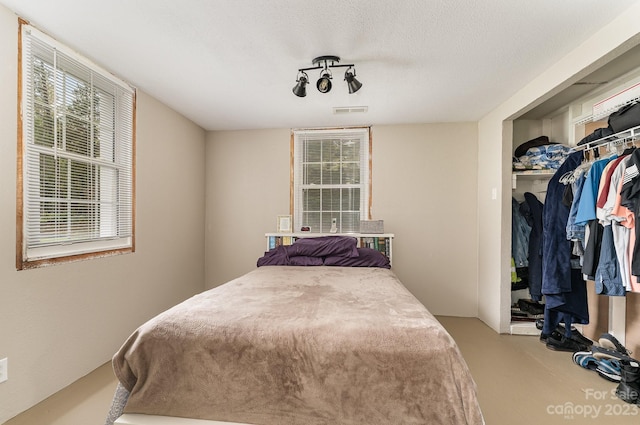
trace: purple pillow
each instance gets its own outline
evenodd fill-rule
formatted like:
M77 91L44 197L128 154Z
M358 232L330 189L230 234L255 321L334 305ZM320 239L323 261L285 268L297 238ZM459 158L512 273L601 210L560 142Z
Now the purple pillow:
M324 236L320 237L299 238L291 245L286 247L287 254L290 258L298 256L321 257L333 256L350 257L357 257L359 254L357 248L357 241L355 237L343 236Z
M390 269L391 268L389 260L385 255L375 249L362 247L364 248L356 248L360 255L357 257L351 257L329 256L324 259L324 265L327 266L361 267L377 267Z
M289 258L287 254L286 246L278 246L265 253L265 255L257 260L257 267L266 266L273 266L277 265L288 266L323 266L323 257L297 256Z
M289 258L289 266L323 266L323 258L319 257L301 256L295 256Z
M265 255L257 260L257 267L265 266L278 265L289 265L289 259L283 246L279 246L272 249L265 253Z

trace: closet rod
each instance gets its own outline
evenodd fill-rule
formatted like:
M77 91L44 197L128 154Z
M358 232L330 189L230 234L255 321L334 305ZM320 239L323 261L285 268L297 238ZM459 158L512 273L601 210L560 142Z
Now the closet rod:
M574 152L584 150L589 150L597 148L603 146L611 144L622 144L626 142L633 142L640 139L640 126L637 126L593 141L577 146L573 147L571 151Z

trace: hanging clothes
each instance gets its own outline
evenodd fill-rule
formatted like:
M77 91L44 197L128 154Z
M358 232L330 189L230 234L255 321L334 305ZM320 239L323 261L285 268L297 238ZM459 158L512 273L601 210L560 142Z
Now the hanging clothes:
M630 209L622 205L622 191L624 174L631 159L630 153L628 153L626 158L619 166L621 175L617 177L617 182L615 198L611 209L610 216L614 222L613 228L614 236L614 241L621 269L621 275L628 291L640 292L640 284L633 276L631 270L631 265L636 236L635 233L635 215Z
M583 248L585 244L585 225L582 223L576 225L576 218L583 187L586 180L586 175L582 172L572 184L573 197L566 228L568 240L579 242Z
M610 162L618 157L614 156L603 159L594 162L589 169L586 175L586 179L581 194L577 212L574 223L586 225L584 253L582 268L582 273L586 275L590 280L594 280L596 273L600 255L604 230L602 224L598 221L596 213L596 205L600 190L601 178L605 169Z
M528 267L528 256L529 236L531 232L531 227L520 211L520 203L514 198L512 198L512 257L514 260L516 268Z
M632 154L627 167L625 170L623 184L621 192L621 204L633 212L636 218L640 212L640 181L638 169L640 165L640 150L636 149ZM633 257L631 265L631 271L634 276L640 276L640 240L637 236L640 229L640 220L635 220L635 230L636 238L633 251Z
M591 220L596 219L596 204L598 196L601 177L606 166L615 157L610 157L593 162L586 175L586 179L582 191L575 220L577 224L585 224Z
M531 228L529 236L528 253L528 266L529 288L531 299L538 302L542 300L542 236L543 232L542 215L544 205L533 193L525 192L524 195L525 200L520 206L520 211L523 216Z
M624 206L623 201L630 205L634 202L629 196L633 191L632 180L638 176L637 167L640 163L640 155L635 156L637 164L633 164L635 148L626 149L620 156L614 155L585 165L588 169L582 191L576 195L575 203L571 205L569 220L567 224L567 236L576 231L577 226L586 222L585 233L585 248L581 258L582 271L587 279L595 281L596 294L615 296L625 296L626 292L636 289L637 277L633 277L632 262L634 254L628 255L632 242L635 249L635 221L633 212ZM573 213L577 205L578 210L574 220ZM624 187L627 191L623 197Z
M603 235L602 239L598 265L596 271L594 280L595 284L595 290L597 294L616 296L624 296L626 293L626 289L622 281L618 260L613 239L613 235L612 224L603 226Z
M549 182L543 212L542 275L542 292L546 297L545 310L545 318L542 335L550 335L563 320L566 328L570 329L573 322L585 324L589 322L588 308L586 298L586 286L581 274L571 266L577 266L576 261L572 261L572 243L567 238L566 226L567 226L570 208L563 204L562 200L566 186L560 182L560 178L567 173L576 169L581 164L584 154L580 151L571 154L559 168Z
M599 262L595 277L595 289L597 294L616 296L625 296L627 290L631 290L629 267L626 257L628 250L629 235L626 228L618 224L623 218L615 217L612 212L614 207L620 181L624 173L629 156L624 153L620 157L610 162L601 178L601 188L596 205L596 216L604 227Z

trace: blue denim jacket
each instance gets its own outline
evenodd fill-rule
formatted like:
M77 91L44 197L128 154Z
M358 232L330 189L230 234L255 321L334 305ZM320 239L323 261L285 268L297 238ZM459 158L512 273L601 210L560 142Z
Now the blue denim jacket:
M612 224L604 226L603 235L598 265L596 270L595 279L595 289L597 294L616 296L626 296L626 289L622 281L619 264L614 245Z
M520 212L520 205L516 199L512 198L512 256L515 262L515 267L528 267L528 255L529 237L531 230L531 228Z
M576 217L584 183L585 183L586 179L584 172L576 180L572 185L572 189L574 196L570 210L566 228L567 236L567 240L580 241L584 247L585 232L585 227L584 223L580 224L576 224Z

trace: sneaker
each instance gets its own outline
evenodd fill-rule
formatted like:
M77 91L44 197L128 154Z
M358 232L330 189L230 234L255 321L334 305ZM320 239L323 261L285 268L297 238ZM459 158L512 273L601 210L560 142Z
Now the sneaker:
M599 375L603 378L611 382L619 383L621 380L621 371L620 362L615 359L603 359L598 361L596 370Z
M598 360L593 355L591 351L578 351L573 354L572 359L575 364L586 369L592 370L596 370L598 366Z

